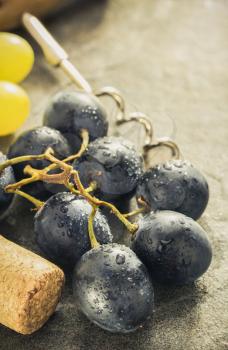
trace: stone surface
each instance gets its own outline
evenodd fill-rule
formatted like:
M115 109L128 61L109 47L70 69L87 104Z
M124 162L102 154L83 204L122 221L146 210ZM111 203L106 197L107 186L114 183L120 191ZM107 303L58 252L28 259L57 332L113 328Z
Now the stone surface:
M144 328L131 335L115 335L106 333L90 323L76 308L73 303L71 285L69 275L62 300L50 321L37 333L27 337L21 336L0 325L0 349L9 350L45 349L54 350L86 349L177 350L228 350L228 243L227 234L228 220L228 185L227 181L228 171L227 151L228 143L228 71L227 67L228 55L228 3L224 0L181 0L147 0L137 1L112 0L109 1L91 1L81 7L76 7L46 23L47 26L69 53L73 61L95 88L111 84L123 91L130 110L142 110L151 116L157 136L168 135L174 137L186 157L205 174L209 182L211 195L209 205L200 222L207 231L214 248L213 262L208 272L195 285L179 288L166 288L155 285L156 299L156 310L153 322L148 323ZM57 91L73 87L63 73L50 68L44 61L39 49L34 45L37 54L34 70L30 76L23 84L29 93L32 101L32 112L23 129L40 124L44 107L50 97ZM8 219L1 224L1 232L9 238L33 250L38 251L33 235L32 214L27 205L17 200ZM124 135L135 140L144 138L138 127L132 126L120 129ZM1 148L5 149L11 140L10 136L0 141ZM107 103L112 121L115 111L113 106ZM163 151L156 152L156 160L162 157ZM116 132L113 126L110 133Z

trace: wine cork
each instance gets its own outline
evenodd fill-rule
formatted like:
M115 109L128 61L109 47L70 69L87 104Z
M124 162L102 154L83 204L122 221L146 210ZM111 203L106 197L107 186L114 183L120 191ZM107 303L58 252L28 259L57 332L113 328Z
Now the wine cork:
M50 262L10 241L0 235L0 323L22 334L31 334L40 328L48 319L54 311L59 300L64 282L64 274L62 270Z

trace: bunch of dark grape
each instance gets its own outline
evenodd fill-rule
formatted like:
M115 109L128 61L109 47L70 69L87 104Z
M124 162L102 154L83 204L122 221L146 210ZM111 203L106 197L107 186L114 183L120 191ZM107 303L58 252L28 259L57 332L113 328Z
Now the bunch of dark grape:
M80 92L60 92L51 100L44 114L44 125L23 133L10 147L7 157L0 154L0 215L6 211L15 193L31 201L38 208L34 218L34 229L37 243L47 258L64 268L73 271L73 288L75 300L84 314L93 322L102 328L111 332L129 333L140 327L154 314L154 296L153 281L168 284L181 285L191 283L208 270L212 257L212 249L206 233L196 221L205 210L209 196L208 185L204 176L188 162L183 160L172 160L145 170L142 157L137 152L133 144L121 137L107 136L108 124L106 111L97 98L91 94ZM132 237L131 247L115 242L106 217L102 212L102 207L106 207L125 225ZM122 214L112 202L118 200L131 199L134 195L140 207L132 213ZM133 223L127 218L140 213L142 214L137 223Z

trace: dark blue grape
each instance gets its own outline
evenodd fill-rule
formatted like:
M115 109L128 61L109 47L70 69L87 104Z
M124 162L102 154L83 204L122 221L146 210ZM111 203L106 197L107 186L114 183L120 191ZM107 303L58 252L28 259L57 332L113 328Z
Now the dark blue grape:
M73 282L73 287L75 299L84 314L94 323L102 328L111 332L127 333L135 330L144 324L147 319L151 317L154 310L154 296L153 287L147 270L143 264L129 248L118 244L107 244L91 250L84 254L76 266L74 271Z
M155 213L150 213L143 217L139 222L139 228L133 242L132 247L139 258L143 261L150 271L152 278L162 283L181 284L187 284L194 281L206 272L211 262L212 256L212 248L205 232L197 222L190 218L180 213L169 211L163 211Z
M42 126L26 131L19 136L13 144L9 148L8 156L10 159L16 157L24 155L36 155L44 153L47 148L50 147L54 150L54 154L58 159L63 159L70 155L70 149L69 145L67 141L64 137L58 130L52 129L48 127ZM38 169L42 169L50 164L50 162L46 160L32 160L34 161L25 162L17 164L13 166L14 171L17 181L18 181L25 177L23 170L26 165L29 164L33 167ZM35 196L39 196L41 198L45 198L49 195L50 197L49 189L48 185L41 182L38 182L24 187L25 191ZM51 193L53 189L53 184L50 188Z
M13 168L10 166L6 168L1 172L0 173L0 217L4 213L9 206L13 198L13 194L7 193L4 191L5 187L15 182L16 181L14 175ZM0 152L0 164L4 163L7 159L7 157Z
M132 143L120 137L103 137L105 138L100 138L90 143L87 151L81 158L73 163L74 168L79 171L80 178L84 186L88 186L93 181L97 182L98 188L97 194L98 192L99 197L109 200L113 200L123 196L127 196L131 197L133 195L139 179L142 174L142 159L140 155L138 155Z
M60 265L72 268L82 255L91 248L88 231L88 218L91 211L91 206L86 200L73 194L67 192L63 192L54 195L48 199L44 206L38 211L35 217L35 232L37 242L41 249L51 260ZM106 219L98 209L94 221L94 229L97 240L101 243L108 243L112 242L112 237L109 226Z
M108 128L107 115L105 110L97 98L89 93L72 91L74 92L61 92L56 94L49 103L44 114L43 124L61 131L71 144L73 153L74 153L79 149L81 142L80 133L81 129L88 129L90 138L91 141L99 137L106 136Z
M208 183L203 175L187 161L179 160L173 160L147 170L143 175L139 181L137 189L137 197L141 197L148 203L152 210L170 210L177 211L191 217L196 220L201 216L207 206L209 195Z

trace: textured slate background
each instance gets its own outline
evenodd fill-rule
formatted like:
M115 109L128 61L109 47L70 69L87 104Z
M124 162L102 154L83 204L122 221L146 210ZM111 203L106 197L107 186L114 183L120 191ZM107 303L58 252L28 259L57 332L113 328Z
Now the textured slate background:
M181 288L166 288L155 285L156 297L156 309L154 321L149 323L142 329L133 334L124 336L109 334L92 325L75 307L73 303L69 276L62 300L54 316L40 331L30 336L21 336L0 325L0 349L9 350L79 349L184 350L228 350L228 243L227 239L228 207L227 201L228 189L228 165L227 158L228 134L228 2L224 0L140 0L111 0L109 1L90 1L80 7L76 7L47 22L46 25L70 54L72 60L95 88L107 85L113 85L120 88L126 97L130 110L141 110L149 114L153 121L157 135L168 135L174 137L180 146L185 157L194 163L206 176L209 182L211 193L210 202L207 210L200 222L207 231L214 248L214 258L208 273L194 285ZM40 124L44 107L49 99L57 90L73 88L66 77L62 73L47 66L39 50L33 43L37 52L35 66L33 72L23 84L29 93L32 101L32 114L24 126L24 129ZM27 205L19 200L15 204L8 219L1 224L1 232L13 240L31 249L39 251L34 242L32 226L32 214ZM121 130L124 135L135 140L143 137L143 133L132 126ZM0 146L4 151L12 138L0 139ZM107 107L110 112L110 121L113 121L114 107L108 103ZM121 234L121 225L115 225L116 234ZM156 160L164 154L157 151ZM111 133L116 131L113 126Z

